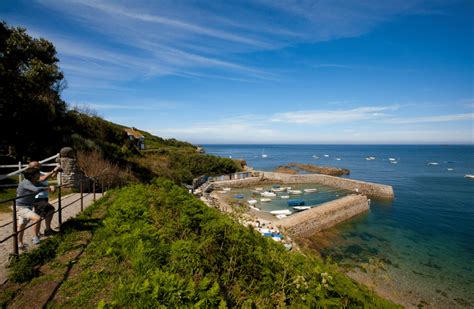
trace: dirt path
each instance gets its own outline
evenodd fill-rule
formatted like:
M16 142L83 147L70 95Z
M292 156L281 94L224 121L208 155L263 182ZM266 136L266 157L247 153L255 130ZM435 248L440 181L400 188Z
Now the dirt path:
M62 222L64 222L68 219L75 216L79 213L81 208L80 193L73 193L62 198L62 207L64 208L62 211ZM7 268L9 258L13 251L13 238L11 238L0 245L0 285L6 282L7 276ZM12 234L12 213L0 213L0 226L7 225L4 227L0 227L0 239L3 239ZM29 245L30 250L36 246L31 243L31 240L33 235L32 228L30 228L24 231L24 242ZM93 194L88 194L83 196L83 207L84 209L93 204ZM54 229L58 230L58 217L55 213L51 225ZM57 200L53 200L52 204L57 210ZM43 222L40 231L42 233L44 229L44 224ZM97 194L96 199L100 198L102 194Z

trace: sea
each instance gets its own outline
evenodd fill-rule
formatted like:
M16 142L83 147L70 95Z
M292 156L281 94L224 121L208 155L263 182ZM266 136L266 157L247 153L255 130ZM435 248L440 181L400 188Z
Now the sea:
M370 286L383 291L392 298L409 307L444 308L474 308L474 180L464 176L469 174L474 175L474 145L203 145L206 153L228 158L243 159L256 170L272 171L289 163L301 163L346 168L350 170L348 178L390 185L394 188L395 197L392 201L372 199L369 212L356 217L309 238L308 243L324 257L336 262L355 278Z

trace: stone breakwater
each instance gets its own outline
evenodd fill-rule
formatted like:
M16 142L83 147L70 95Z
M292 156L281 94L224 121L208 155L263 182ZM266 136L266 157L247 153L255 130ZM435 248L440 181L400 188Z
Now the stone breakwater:
M244 179L240 179L224 181L217 181L213 182L214 185L220 187L244 187L262 184L281 183L288 184L309 183L320 184L340 189L351 190L369 197L371 198L394 199L394 194L393 189L391 186L338 177L318 174L311 174L293 175L281 173L258 171L260 172L254 172L255 177L249 177Z
M369 202L366 196L354 194L325 203L305 211L294 214L281 220L275 222L276 225L293 235L308 236L312 234L334 226L343 221L369 210Z

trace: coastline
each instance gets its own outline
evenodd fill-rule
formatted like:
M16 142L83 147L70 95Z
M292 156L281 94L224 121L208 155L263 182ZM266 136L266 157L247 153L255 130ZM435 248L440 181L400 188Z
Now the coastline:
M353 264L353 268L349 270L340 269L340 272L343 273L359 284L361 284L373 291L378 295L393 302L408 308L418 308L419 304L432 308L447 308L441 304L440 306L429 304L421 300L421 296L410 293L400 293L391 280L382 273L374 270L369 273L365 273L358 269ZM257 221L265 225L270 226L274 225L279 220L269 213L256 211L249 209L235 217L239 223L245 226L251 226L255 229ZM233 206L226 201L225 197L216 192L211 192L208 199L203 197L200 199L210 207L215 208L230 215L237 214ZM303 237L292 238L283 231L285 242L292 245L292 251L301 252L301 248L307 248L316 255L321 257L321 253L316 249L310 247Z

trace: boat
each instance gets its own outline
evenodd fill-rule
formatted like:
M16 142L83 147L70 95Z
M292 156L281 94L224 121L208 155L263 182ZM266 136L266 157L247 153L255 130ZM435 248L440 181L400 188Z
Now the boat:
M300 190L288 190L288 193L291 195L295 195L302 194L302 191Z
M396 161L396 159L394 158L390 158L387 160L392 161Z
M244 197L244 195L234 195L233 198L239 199L243 199Z
M316 155L312 155L312 158L317 159L318 159L320 158Z
M261 187L256 187L255 190L259 191L263 191L263 188Z
M448 171L453 171L455 169L451 168L447 168Z
M261 196L268 197L276 197L276 193L268 191L266 191L261 193L260 192Z
M223 188L223 191L231 191L231 188L227 187Z
M326 158L330 156L326 154L323 156L326 157Z
M467 174L463 177L467 178L474 179L474 175L470 174Z
M272 188L271 191L274 192L282 192L286 191L286 188L284 187L282 188Z
M342 159L340 158L336 158L337 161L340 161Z
M307 210L311 208L311 206L296 206L292 208L295 210L300 211Z
M269 198L261 198L260 201L263 202L270 202L273 201Z
M254 205L257 204L258 201L256 199L252 199L247 201L250 205Z
M370 160L375 160L376 158L372 156L367 157L365 159L369 161Z
M279 197L283 198L281 199L289 199L289 195L283 195Z
M267 158L267 154L264 153L264 151L263 149L261 156L263 158Z
M292 213L291 210L287 209L283 209L285 210L280 210L270 211L271 214L278 215L288 215Z
M398 164L398 162L396 161L390 161L391 164Z
M302 190L306 193L312 193L317 191L317 189L315 188L306 188L308 189L304 189Z
M432 165L435 166L440 164L437 162L430 162L426 165Z
M304 200L296 199L292 199L287 201L288 206L301 206L305 205L305 201Z

